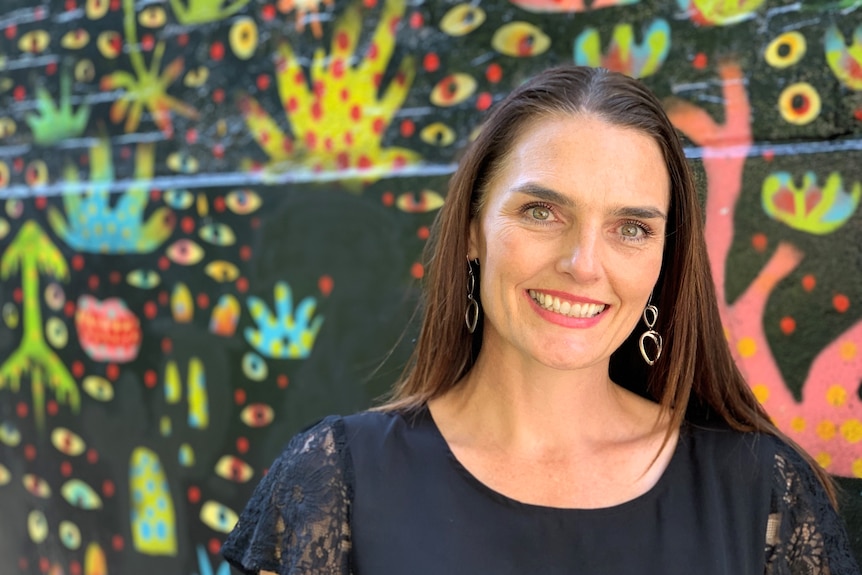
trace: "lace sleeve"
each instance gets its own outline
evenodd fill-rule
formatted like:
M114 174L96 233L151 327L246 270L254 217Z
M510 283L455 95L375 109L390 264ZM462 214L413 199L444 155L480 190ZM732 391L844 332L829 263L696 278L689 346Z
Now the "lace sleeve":
M330 417L294 437L257 487L221 550L224 557L241 572L250 575L265 570L284 575L348 575L351 540L349 520L349 510L351 497L349 459L345 453L343 421L338 417Z
M768 518L766 534L766 575L859 575L860 571L851 552L843 521L831 504L824 489L806 461L795 451L784 443L779 443L775 456L771 510Z

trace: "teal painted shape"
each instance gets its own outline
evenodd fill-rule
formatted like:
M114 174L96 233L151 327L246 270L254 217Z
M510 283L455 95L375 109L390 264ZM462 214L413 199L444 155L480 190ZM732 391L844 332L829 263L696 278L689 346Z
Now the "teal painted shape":
M309 296L302 300L294 311L291 287L285 282L277 282L274 291L274 314L261 299L253 296L248 298L247 306L258 329L246 328L244 332L247 341L256 351L265 357L283 359L301 359L310 356L316 337L323 323L323 317L312 318L316 309L316 298Z

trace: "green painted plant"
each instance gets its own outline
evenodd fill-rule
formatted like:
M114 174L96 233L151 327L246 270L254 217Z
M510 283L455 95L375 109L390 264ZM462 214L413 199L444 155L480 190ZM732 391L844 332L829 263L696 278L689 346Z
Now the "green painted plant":
M137 131L145 107L150 111L153 121L160 130L169 136L173 134L172 111L188 118L197 119L199 114L196 109L174 97L167 94L167 89L182 74L184 66L182 57L178 57L168 64L164 71L160 71L165 49L165 41L159 41L155 48L152 59L148 68L139 47L137 35L135 4L134 0L123 0L124 28L133 74L124 70L118 70L104 77L101 83L102 90L124 89L125 93L111 105L109 116L114 123L118 123L125 118L125 132L130 133Z
M46 385L60 404L68 404L74 412L80 408L80 394L75 381L64 364L44 340L40 297L39 274L46 275L65 281L69 279L68 266L62 255L37 223L28 220L0 259L0 279L6 280L20 270L23 296L23 332L20 345L0 367L0 389L8 387L14 392L19 392L22 376L29 374L35 419L38 428L43 430L46 398Z
M171 5L176 19L183 25L201 24L213 22L225 19L242 9L250 0L236 0L229 2L225 7L225 2L217 0L188 0L188 4L184 5L181 0L171 0Z
M71 103L71 78L69 74L63 74L60 79L60 92L59 103L55 103L49 91L41 86L36 92L36 102L38 113L34 114L28 114L25 119L32 131L34 141L39 144L46 145L53 144L66 139L80 136L84 131L90 116L90 107L86 105L79 106L75 111Z

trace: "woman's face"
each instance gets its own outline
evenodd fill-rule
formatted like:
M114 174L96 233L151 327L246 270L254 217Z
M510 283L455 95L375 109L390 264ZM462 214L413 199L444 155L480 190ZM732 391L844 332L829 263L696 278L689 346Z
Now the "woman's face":
M607 364L611 353L619 347L636 326L660 272L670 194L669 176L660 148L649 135L627 128L620 128L589 115L548 117L528 126L513 145L511 152L490 182L480 213L471 223L469 257L480 259L481 301L485 319L482 352L493 354L495 360L533 361L558 369L574 369Z

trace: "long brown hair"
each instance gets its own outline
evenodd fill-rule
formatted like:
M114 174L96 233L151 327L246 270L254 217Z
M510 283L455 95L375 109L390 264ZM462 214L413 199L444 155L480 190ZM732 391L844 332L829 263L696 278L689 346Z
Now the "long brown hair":
M835 488L827 473L773 425L736 366L723 331L704 238L703 216L695 185L678 136L657 98L641 83L624 75L597 68L565 66L549 69L531 78L494 106L475 140L468 147L450 181L446 202L437 216L427 248L422 322L419 337L408 364L383 410L414 411L455 386L471 368L481 347L481 328L470 334L463 321L467 302L467 252L470 220L478 214L489 183L526 127L539 120L567 115L590 115L617 126L637 130L652 137L661 149L672 185L662 268L652 298L660 311L655 329L664 336L664 350L657 362L648 369L639 354L636 329L611 356L609 374L614 382L659 402L671 419L671 430L680 426L685 419L696 421L723 421L734 430L762 432L780 437L806 458L835 504Z

